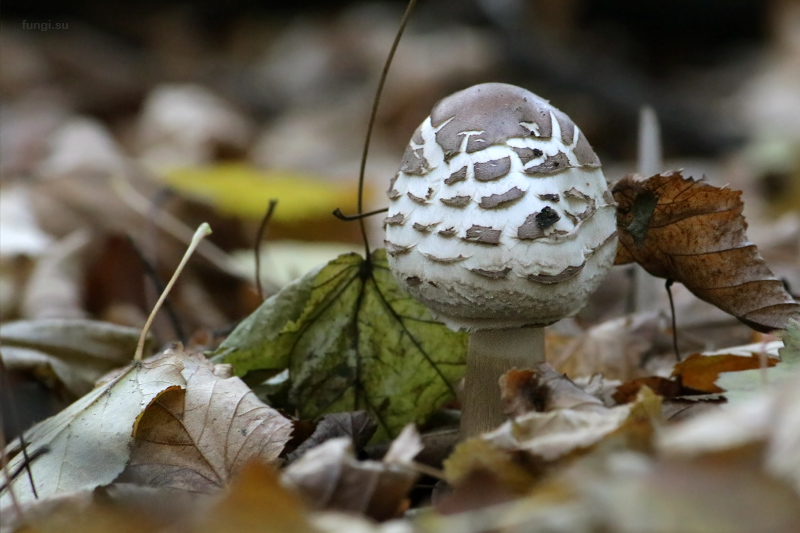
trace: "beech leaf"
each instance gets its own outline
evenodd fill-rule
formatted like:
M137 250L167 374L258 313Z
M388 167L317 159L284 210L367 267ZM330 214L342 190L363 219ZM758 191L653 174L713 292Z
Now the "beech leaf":
M137 419L133 427L133 441L130 461L118 481L204 492L221 488L248 462L254 460L270 463L277 461L292 433L292 423L274 409L264 404L240 379L224 375L224 368L216 367L200 354L187 353L180 356L184 366L182 374L186 381L185 387L171 387L163 391L151 402Z
M613 195L618 204L617 219L619 238L616 265L636 261L653 276L681 282L696 296L730 314L757 331L765 332L786 327L787 319L800 316L800 306L788 293L780 280L775 277L760 255L755 245L747 241L745 231L747 226L742 213L741 192L713 186L704 181L684 178L678 170L644 179L633 175L626 176L613 187Z
M739 402L756 396L767 388L787 380L796 379L800 372L800 320L790 320L783 335L784 346L777 350L781 361L772 368L745 370L737 372L722 372L714 383L726 391L725 395L729 403Z
M350 438L343 437L330 439L310 450L283 472L282 478L284 483L299 492L312 509L329 509L363 513L380 521L395 517L403 507L408 494L419 475L410 467L410 461L422 449L418 432L411 428L402 432L393 444L383 461L356 461Z
M263 303L261 307L243 321L218 349L213 360L232 364L237 375L242 376L255 371L276 373L289 369L289 403L303 418L312 419L334 412L365 410L379 423L376 439L383 440L395 436L409 422L421 424L440 406L454 397L455 384L462 376L468 335L453 332L432 319L427 309L398 286L388 268L384 250L376 250L368 261L356 254L344 254L293 283Z
M181 374L182 364L177 358L165 355L151 361L133 363L115 378L81 398L58 414L35 425L24 434L28 456L33 458L29 467L40 499L62 492L93 488L113 481L124 469L130 455L131 427L142 409L163 391L171 387L182 387L186 382ZM0 491L0 508L11 503L10 489L18 501L24 502L35 498L27 476L24 471L8 485L4 485ZM9 457L8 471L14 472L23 466L24 458L17 439L6 448L4 456Z
M32 321L16 321L0 325L0 352L7 368L32 371L47 382L56 379L76 396L81 396L91 391L96 381L109 371L130 362L140 335L140 330L99 321L80 319L44 319ZM151 349L149 341L144 352L150 354Z

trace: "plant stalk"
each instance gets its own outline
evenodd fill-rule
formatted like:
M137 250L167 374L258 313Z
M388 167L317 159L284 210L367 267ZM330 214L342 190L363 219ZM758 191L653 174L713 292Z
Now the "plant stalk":
M469 340L464 388L463 392L460 431L462 439L473 437L494 429L506 420L498 381L503 374L514 368L532 368L545 359L544 327L527 327L521 328L479 331L471 334Z

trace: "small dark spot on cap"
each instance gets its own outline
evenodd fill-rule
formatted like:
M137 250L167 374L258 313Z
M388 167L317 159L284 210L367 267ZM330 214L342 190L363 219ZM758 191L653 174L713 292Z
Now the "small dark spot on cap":
M408 286L413 287L420 285L422 282L421 278L420 278L416 276L413 276L405 278L405 281Z
M555 224L560 218L559 214L555 210L548 206L545 206L540 212L535 215L536 222L539 228L543 230L548 228Z

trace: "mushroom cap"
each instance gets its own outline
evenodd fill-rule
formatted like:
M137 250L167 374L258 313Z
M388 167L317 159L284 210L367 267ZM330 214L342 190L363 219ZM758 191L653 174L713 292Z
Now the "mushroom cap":
M613 264L617 245L615 205L596 155L581 131L567 116L528 90L507 84L489 83L470 87L441 100L412 136L398 173L391 181L388 194L391 203L385 225L389 266L400 284L452 329L472 331L528 326L544 326L579 312Z

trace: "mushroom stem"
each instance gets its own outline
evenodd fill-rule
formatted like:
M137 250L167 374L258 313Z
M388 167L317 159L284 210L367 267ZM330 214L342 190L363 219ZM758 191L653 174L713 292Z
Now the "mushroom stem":
M464 388L462 399L462 409L460 431L462 439L472 437L496 428L506 420L499 387L499 378L508 371L514 368L530 368L545 360L544 327L526 327L523 328L487 330L471 333L469 341Z

